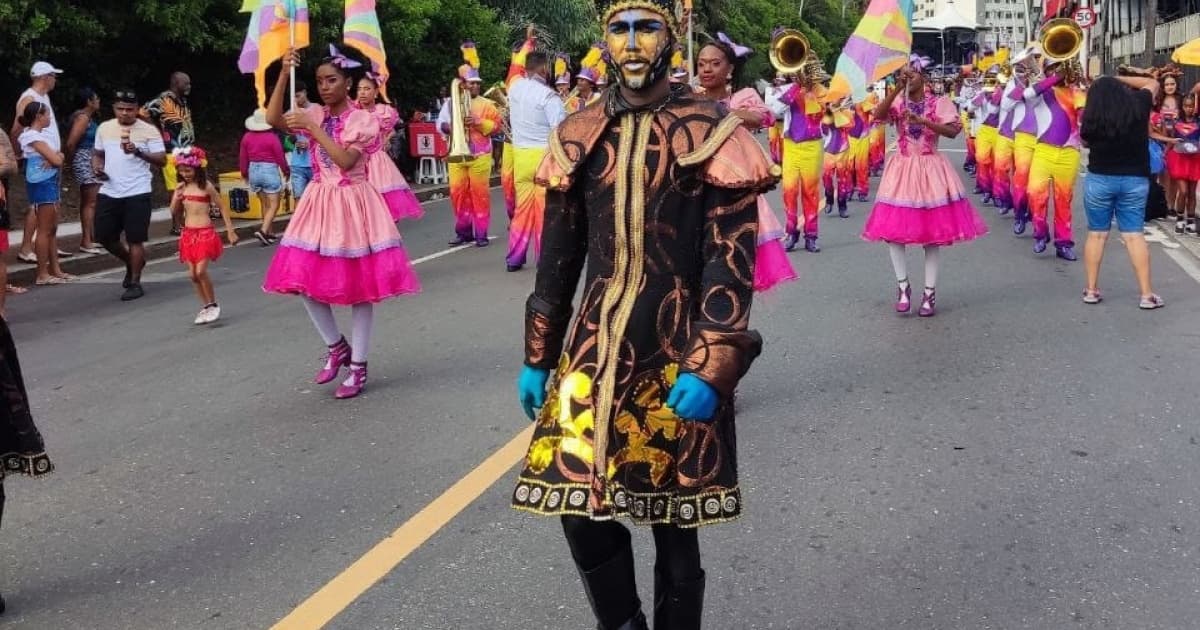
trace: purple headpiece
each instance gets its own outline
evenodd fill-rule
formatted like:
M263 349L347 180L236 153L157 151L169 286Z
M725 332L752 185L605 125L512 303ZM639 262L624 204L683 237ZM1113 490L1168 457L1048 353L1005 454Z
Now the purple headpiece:
M344 69L360 68L363 64L347 57L334 45L330 43L329 48L330 63Z
M730 48L733 52L735 57L739 59L747 56L753 52L751 48L738 44L730 39L724 32L717 32L717 40Z

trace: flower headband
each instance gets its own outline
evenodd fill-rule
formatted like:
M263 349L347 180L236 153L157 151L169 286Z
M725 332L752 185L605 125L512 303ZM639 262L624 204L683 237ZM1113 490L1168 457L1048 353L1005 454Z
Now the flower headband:
M332 64L343 69L349 69L361 67L362 63L346 57L334 44L329 44L329 50L330 54L329 57Z
M730 39L724 32L717 32L717 40L730 48L733 52L735 57L739 59L747 56L753 52L751 48L737 44Z
M188 147L176 148L171 152L177 166L187 166L193 168L206 168L208 163L206 152L199 147Z

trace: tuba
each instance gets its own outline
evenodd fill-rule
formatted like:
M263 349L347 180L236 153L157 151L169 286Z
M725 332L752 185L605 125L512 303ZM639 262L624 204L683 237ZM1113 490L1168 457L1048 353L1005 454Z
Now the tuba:
M812 50L809 40L803 33L795 29L779 29L773 37L770 43L769 59L773 67L780 73L786 75L801 74L809 63L809 55Z
M1078 55L1083 43L1083 32L1081 28L1074 20L1067 18L1057 18L1047 22L1042 28L1040 42L1043 54L1048 59L1055 62L1062 62Z
M471 98L470 93L462 79L455 78L450 87L451 108L450 116L451 120L450 146L446 161L450 163L459 163L473 160L474 156L469 145L469 137L465 122L466 117L470 111Z

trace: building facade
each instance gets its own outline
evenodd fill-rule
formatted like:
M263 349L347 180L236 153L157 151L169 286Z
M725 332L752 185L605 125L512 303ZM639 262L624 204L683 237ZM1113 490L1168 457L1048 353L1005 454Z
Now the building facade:
M948 2L952 2L955 9L963 16L973 18L979 26L976 35L976 41L981 49L994 49L1004 46L1017 50L1024 48L1030 40L1032 32L1036 32L1036 24L1030 23L1031 9L1029 0L915 0L913 21L932 18L940 13Z
M1152 13L1144 0L1108 0L1096 4L1099 20L1091 39L1091 50L1093 62L1090 69L1095 73L1113 73L1120 64L1129 64L1143 67L1165 63L1176 48L1200 36L1200 0L1158 0L1156 12Z

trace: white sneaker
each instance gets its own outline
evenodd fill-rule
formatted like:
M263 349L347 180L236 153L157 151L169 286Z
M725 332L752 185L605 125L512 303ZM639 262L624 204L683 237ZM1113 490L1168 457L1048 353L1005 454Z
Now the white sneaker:
M202 325L210 322L209 317L211 307L205 307L200 310L195 319L194 322L195 325Z
M221 312L219 305L214 305L206 308L207 314L204 324L205 322L207 324L216 322L219 319Z

